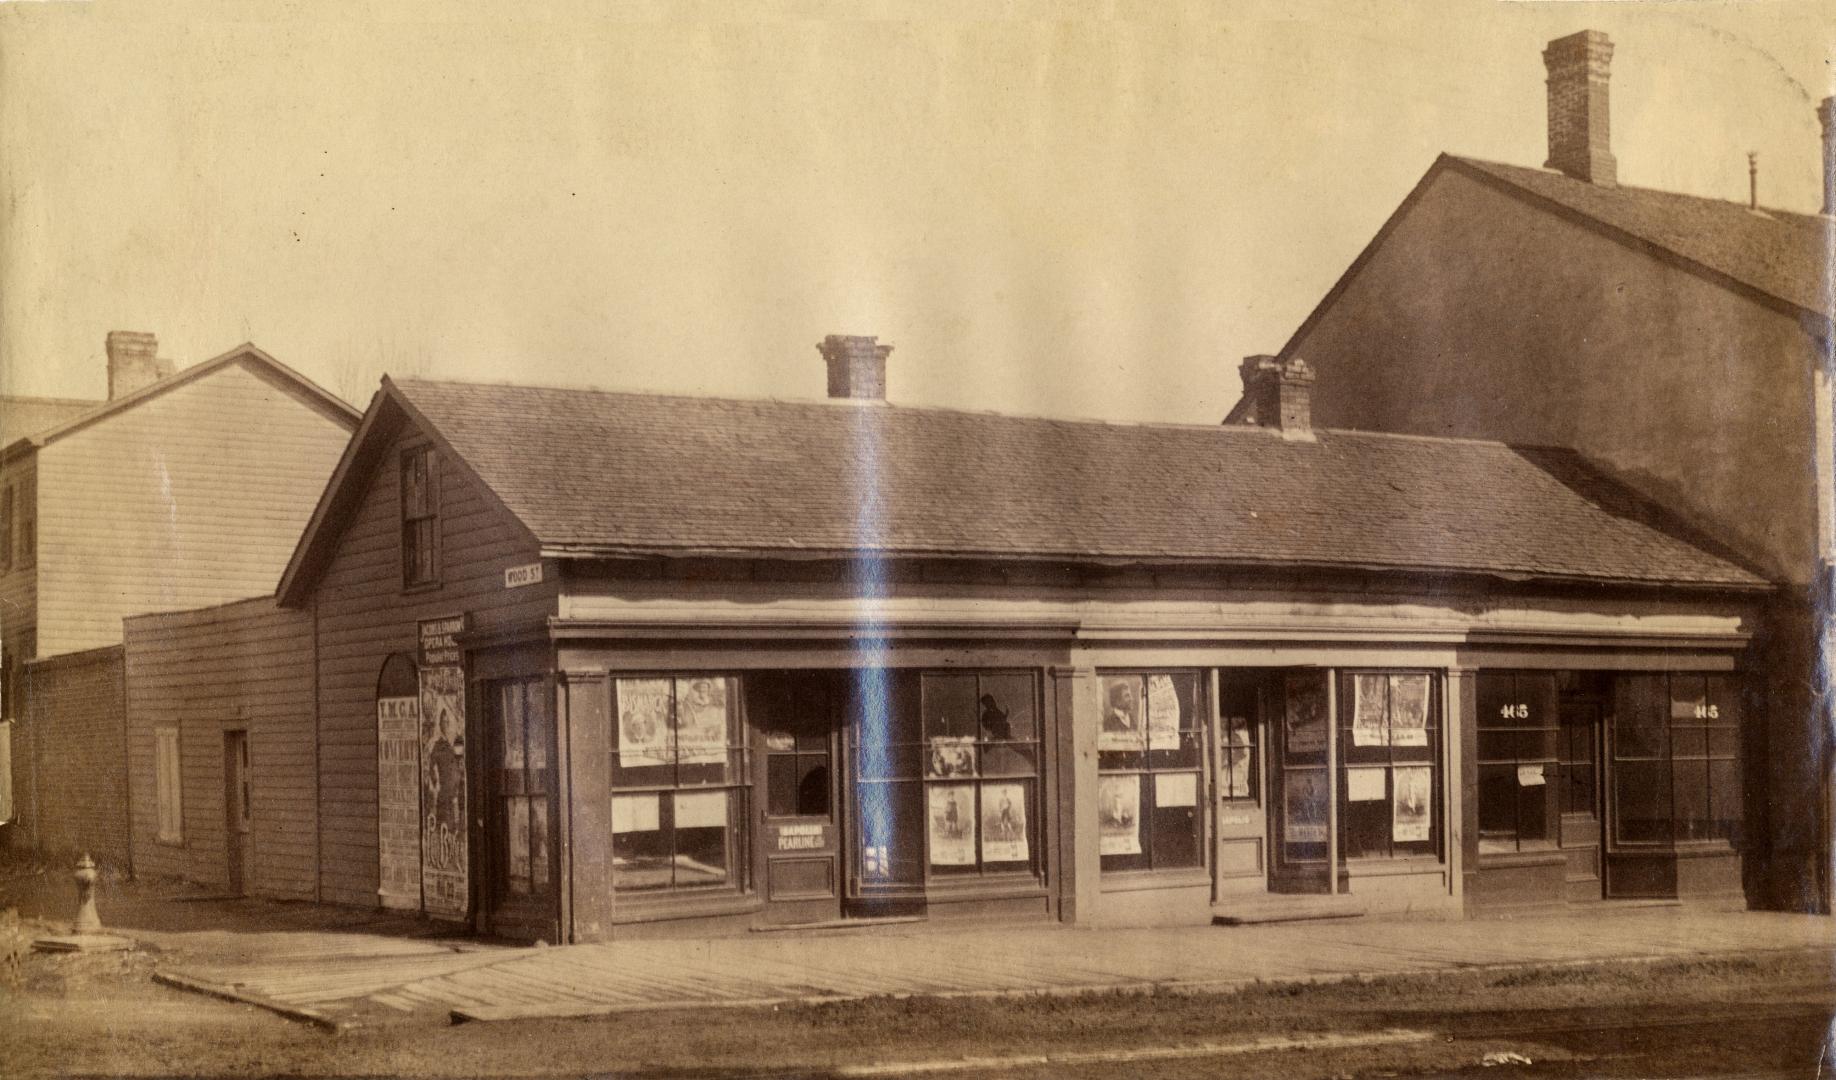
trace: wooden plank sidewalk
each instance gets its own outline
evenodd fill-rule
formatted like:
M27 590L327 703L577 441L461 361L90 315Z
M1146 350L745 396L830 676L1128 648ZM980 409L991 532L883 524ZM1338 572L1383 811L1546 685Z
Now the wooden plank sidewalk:
M299 957L174 972L177 976L239 989L254 998L339 1017L375 1004L404 1013L441 1012L464 1018L571 1016L674 1007L715 1007L897 995L985 995L1232 986L1257 981L1313 980L1479 967L1565 964L1808 948L1836 949L1836 919L1766 913L1700 913L1657 908L1609 915L1464 922L1357 919L1314 924L1090 930L1044 926L870 929L705 939L622 942L533 949L412 950L393 955Z

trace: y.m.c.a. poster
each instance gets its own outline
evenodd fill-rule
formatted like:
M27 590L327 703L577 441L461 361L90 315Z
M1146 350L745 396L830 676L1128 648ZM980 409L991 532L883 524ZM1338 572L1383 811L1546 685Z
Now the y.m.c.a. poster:
M468 903L468 870L465 749L465 688L461 654L454 637L464 630L463 616L421 622L420 627L420 712L422 759L422 878L425 911L438 916L464 917Z

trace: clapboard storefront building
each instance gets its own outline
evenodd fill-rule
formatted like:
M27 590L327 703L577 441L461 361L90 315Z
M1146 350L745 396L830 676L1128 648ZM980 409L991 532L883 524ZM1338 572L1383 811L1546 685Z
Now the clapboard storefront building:
M320 898L421 909L514 937L571 940L890 917L1000 917L1092 922L1209 918L1214 910L1333 903L1447 913L1667 895L1742 901L1741 832L1765 813L1742 662L1765 580L1710 550L1572 453L1475 441L1309 430L1304 364L1248 363L1255 407L1240 426L1120 425L899 407L884 402L886 348L870 338L825 339L831 401L750 401L385 379L280 583L280 604L314 613Z

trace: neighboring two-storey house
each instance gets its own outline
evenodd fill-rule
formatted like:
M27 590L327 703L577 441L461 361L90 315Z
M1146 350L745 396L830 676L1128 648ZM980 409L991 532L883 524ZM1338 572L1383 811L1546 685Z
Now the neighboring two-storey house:
M1320 376L1311 404L1318 423L1338 427L1557 445L1580 451L1688 520L1701 534L1786 586L1770 611L1763 659L1772 813L1750 831L1748 845L1766 859L1774 902L1794 908L1827 902L1827 706L1817 627L1820 598L1829 596L1832 502L1830 393L1832 204L1813 215L1621 185L1608 134L1608 78L1612 44L1599 32L1583 32L1548 45L1548 160L1541 169L1446 156L1440 157L1281 351L1281 359L1304 358ZM1826 193L1836 172L1832 101L1821 105ZM1247 397L1236 415L1256 412Z
M0 451L0 643L5 675L0 701L12 728L10 824L0 827L9 841L57 849L88 847L98 856L125 861L128 855L121 656L124 617L268 594L359 416L351 407L250 344L176 372L151 334L114 332L107 337L109 399L103 402L13 402L3 423L12 439Z

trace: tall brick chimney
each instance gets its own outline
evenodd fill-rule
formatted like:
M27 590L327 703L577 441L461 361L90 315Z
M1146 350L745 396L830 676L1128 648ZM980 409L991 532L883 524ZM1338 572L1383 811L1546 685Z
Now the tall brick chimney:
M817 346L827 365L827 393L830 398L873 400L885 400L885 362L894 346L878 344L876 336L842 335L829 335Z
M174 362L157 358L157 337L151 333L128 331L111 331L106 335L105 346L107 358L108 397L111 401L132 393L174 372Z
M1543 52L1547 72L1548 156L1545 167L1557 169L1571 177L1606 187L1616 187L1616 163L1610 147L1609 68L1614 46L1604 32L1589 30L1551 41Z
M1818 107L1818 115L1822 128L1822 173L1823 199L1821 213L1828 215L1836 214L1836 97L1825 97Z
M1239 365L1248 412L1240 418L1254 425L1276 430L1286 439L1313 440L1310 398L1315 376L1311 368L1304 360L1297 358L1284 361L1275 356L1255 355L1247 358Z

